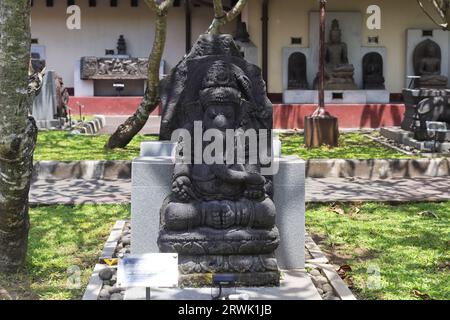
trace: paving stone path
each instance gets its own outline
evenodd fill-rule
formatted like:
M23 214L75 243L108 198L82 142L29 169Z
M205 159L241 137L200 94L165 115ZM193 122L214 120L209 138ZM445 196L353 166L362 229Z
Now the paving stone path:
M99 134L111 134L115 132L117 128L120 124L124 123L128 116L105 116L106 123L104 127L100 129ZM159 134L160 124L160 116L150 116L146 124L140 133L143 134Z
M320 179L306 179L306 201L310 202L355 201L390 201L394 202L419 201L450 201L450 177L441 177L439 178L395 179L376 180L354 179L338 179L334 178ZM30 198L31 204L68 204L101 203L109 204L116 203L129 203L131 198L131 180L38 180L32 183Z

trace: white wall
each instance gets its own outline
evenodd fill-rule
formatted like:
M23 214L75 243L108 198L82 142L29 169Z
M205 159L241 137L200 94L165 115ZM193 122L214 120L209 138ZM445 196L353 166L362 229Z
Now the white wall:
M81 30L68 30L66 26L66 20L68 16L66 13L67 1L63 0L54 0L54 7L46 7L46 0L34 0L34 5L32 9L32 37L38 39L40 45L46 45L46 57L48 69L54 70L63 77L66 87L74 87L74 71L75 61L84 56L104 56L106 49L116 49L117 40L120 34L124 34L127 44L127 48L130 55L136 57L148 57L153 41L154 35L153 14L145 4L143 0L139 1L139 7L130 7L130 0L118 0L118 7L110 7L110 0L97 0L97 7L88 7L88 0L77 0L76 4L81 7ZM165 59L169 68L174 66L185 55L185 19L184 6L172 8L169 14L168 25L167 42L163 59ZM213 16L213 9L205 7L193 8L192 39L194 43L199 34L206 30ZM232 24L223 30L225 31L234 29Z

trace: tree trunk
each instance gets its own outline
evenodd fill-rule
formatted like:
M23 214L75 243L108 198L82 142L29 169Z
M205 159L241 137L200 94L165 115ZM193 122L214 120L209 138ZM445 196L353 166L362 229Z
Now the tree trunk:
M29 226L28 205L28 196L33 166L33 155L36 142L37 130L34 120L28 117L31 102L31 98L28 93L28 70L30 58L30 0L0 0L0 7L0 272L17 272L24 266L26 256Z
M111 136L105 146L107 149L122 148L126 147L133 138L145 125L151 113L155 110L159 103L159 69L166 40L167 18L167 13L157 14L156 22L155 37L152 50L149 59L149 63L147 89L143 99L136 112L117 128L116 132Z

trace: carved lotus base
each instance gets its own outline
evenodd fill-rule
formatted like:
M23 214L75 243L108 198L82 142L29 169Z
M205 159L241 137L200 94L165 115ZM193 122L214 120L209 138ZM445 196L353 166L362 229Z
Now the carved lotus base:
M179 284L186 287L209 287L213 285L212 281L213 275L224 274L234 274L236 282L235 285L247 287L250 286L279 286L280 278L280 274L276 260L273 255L257 255L253 256L249 255L213 256L182 256L179 257L179 269L180 273Z
M277 262L274 256L274 252L279 243L279 230L275 227L271 230L239 228L233 229L219 230L208 228L199 228L184 232L173 232L161 230L158 243L161 252L175 252L179 254L179 269L180 273L179 284L186 287L211 287L213 274L234 274L237 282L236 286L279 286L280 276Z
M278 246L279 242L279 231L275 226L272 230L240 228L220 230L208 228L199 228L191 230L188 232L176 232L161 230L159 235L158 244L161 252L174 252L187 255L249 255L272 254Z

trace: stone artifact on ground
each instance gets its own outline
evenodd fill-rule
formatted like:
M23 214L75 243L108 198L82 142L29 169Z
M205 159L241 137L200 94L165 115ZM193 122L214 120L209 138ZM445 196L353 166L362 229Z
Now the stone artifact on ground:
M288 61L288 90L306 89L308 88L307 77L307 66L306 57L303 53L299 52L294 52L296 53L291 54Z
M438 133L438 136L436 137L427 132L427 121L440 122L445 122L450 129L450 109L449 98L444 96L439 96L425 99L419 102L417 106L417 114L419 125L414 128L414 135L417 140L421 141L434 139L442 141L450 141L450 134L442 133Z
M55 77L55 85L56 105L56 109L57 111L56 116L60 118L67 118L68 114L68 105L70 97L67 89L64 85L64 83L62 77L56 74Z
M447 88L448 82L448 77L441 75L441 49L437 43L429 39L422 41L415 49L413 55L414 71L416 76L420 76L420 79L415 80L415 88L436 88L438 89Z
M123 35L120 35L119 40L118 38L117 49L117 54L120 55L127 55L127 48L125 40Z
M373 90L385 90L385 80L383 74L383 61L382 57L379 53L375 52L370 52L363 57L363 80L364 86L363 84L364 89Z
M341 41L342 33L337 19L333 20L330 32L330 41L326 44L325 67L325 90L356 90L357 86L354 80L354 65L349 64L348 55L347 44ZM313 88L318 89L318 76L317 75Z
M273 201L272 179L261 174L262 165L259 161L255 164L237 164L236 158L226 157L225 153L216 155L224 162L218 161L213 164L196 164L177 162L174 168L172 191L161 207L161 225L158 243L161 252L175 252L179 253L180 285L191 286L211 286L211 274L234 274L238 285L247 286L279 286L280 274L274 252L279 243L279 232L275 224L276 210ZM189 131L193 137L193 121L202 121L203 131L216 128L224 137L226 129L241 130L254 129L271 141L272 118L272 106L267 97L260 69L244 60L230 35L201 35L188 56L178 64L162 84L161 92L163 112L160 135L162 140L169 140L173 131L183 128ZM236 151L239 139L235 135L233 147ZM262 134L258 129L268 129Z

